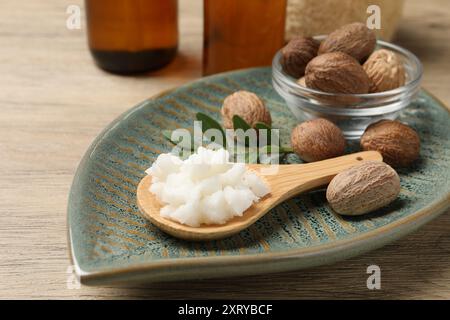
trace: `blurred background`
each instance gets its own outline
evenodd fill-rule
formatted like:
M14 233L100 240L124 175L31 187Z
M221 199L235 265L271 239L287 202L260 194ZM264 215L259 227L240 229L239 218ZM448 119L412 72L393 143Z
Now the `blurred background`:
M67 280L71 273L66 243L66 211L67 197L75 169L88 146L104 127L119 115L138 103L164 90L181 85L204 75L255 64L261 65L288 39L297 34L311 35L329 32L339 25L367 18L367 5L376 4L382 9L382 29L379 36L405 47L417 55L425 66L423 86L449 106L450 102L450 2L446 0L411 0L397 1L379 0L315 1L311 0L263 1L271 5L270 14L264 14L246 1L205 1L195 0L164 1L158 9L167 14L152 16L148 32L159 36L148 40L135 30L129 30L135 37L126 36L125 46L132 47L148 41L157 43L164 51L146 52L132 61L149 61L145 54L150 54L155 65L143 66L144 70L133 70L136 66L123 65L117 70L103 70L117 65L121 55L107 53L121 51L123 45L102 36L102 15L113 16L121 11L133 16L133 8L125 6L118 12L110 0L45 0L41 1L1 0L0 6L0 191L0 298L12 297L19 298L100 298L105 297L202 298L207 290L211 297L224 298L421 298L450 298L450 218L447 213L411 236L377 251L338 264L305 271L240 279L215 280L176 284L155 285L150 288L93 288L67 289ZM374 263L384 265L383 292L370 292L364 287L366 266ZM234 52L240 52L242 42L248 47L243 52L257 52L259 59L230 60ZM76 12L80 9L80 26L67 20ZM241 19L238 12L252 12L253 19ZM96 9L94 4L107 3L105 11ZM147 19L142 19L136 30L144 30ZM265 33L272 32L264 44L259 40ZM233 38L236 42L230 45L220 35ZM114 17L114 24L122 23L120 18ZM137 12L146 17L142 6ZM90 16L85 14L88 5ZM244 27L248 32L239 32Z

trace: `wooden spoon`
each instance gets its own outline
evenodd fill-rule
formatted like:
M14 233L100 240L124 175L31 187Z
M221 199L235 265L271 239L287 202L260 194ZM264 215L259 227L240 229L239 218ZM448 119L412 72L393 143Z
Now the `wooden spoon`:
M137 203L140 210L152 223L165 232L177 238L194 241L202 241L220 239L233 235L250 226L278 204L296 195L328 184L336 174L342 171L367 160L382 161L382 155L375 151L367 151L343 156L312 163L305 164L279 165L277 174L263 175L258 172L269 165L250 164L246 167L257 172L270 187L271 192L244 212L243 216L234 218L222 225L202 225L198 227L192 227L161 217L159 213L162 206L158 200L149 190L151 183L151 176L144 177L139 184L137 190Z

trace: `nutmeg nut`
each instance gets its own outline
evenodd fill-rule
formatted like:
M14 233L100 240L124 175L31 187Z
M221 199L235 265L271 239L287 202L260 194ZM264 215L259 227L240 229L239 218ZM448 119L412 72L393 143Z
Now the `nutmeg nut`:
M364 63L363 68L366 72L370 80L370 88L369 92L372 93L381 92L395 89L404 85L406 80L405 69L402 62L395 52L385 49L380 49L371 54L367 61Z
M310 60L312 60L317 54L319 46L319 42L310 37L298 37L291 40L286 46L281 49L281 57L280 62L283 69L287 74L297 79L303 76L305 72L305 69Z
M334 177L328 186L326 193L326 197L332 209L339 214L354 216L365 214L381 208L391 203L397 198L400 191L400 178L394 169L383 162L367 161L350 168L340 173Z
M296 126L291 133L291 145L295 153L303 160L307 162L311 162L318 161L343 155L345 151L346 142L341 130L336 125L330 121L322 118L318 118L304 122Z
M326 39L320 45L318 53L319 55L332 52L343 52L353 57L360 62L363 62L374 50L376 46L376 35L372 30L368 29L366 25L358 22L359 23L346 24L328 35Z
M360 141L361 148L366 151L373 150L381 153L384 161L394 167L404 167L408 166L419 157L420 149L420 138L414 129L398 121L386 120L382 120L370 125L365 131Z
M271 126L271 116L263 101L255 94L251 92L240 90L226 97L223 103L221 111L224 127L228 129L233 129L233 116L238 115L250 125L253 126L257 123L261 122Z
M369 78L364 70L357 60L346 54L341 52L333 52L318 56L309 62L306 69L305 81L308 88L314 89L330 93L347 94L364 94L369 92Z

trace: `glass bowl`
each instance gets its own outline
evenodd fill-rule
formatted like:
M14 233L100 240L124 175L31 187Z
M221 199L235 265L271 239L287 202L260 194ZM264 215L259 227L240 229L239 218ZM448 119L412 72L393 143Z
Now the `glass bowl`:
M393 120L397 118L401 110L408 106L414 99L419 91L423 72L421 62L413 53L396 45L378 40L376 49L388 49L396 53L404 64L406 75L406 84L396 89L379 93L361 94L336 94L319 91L302 86L297 83L297 79L292 78L283 71L280 63L281 51L278 51L273 60L272 67L272 80L274 88L285 101L287 105L299 122L315 118L326 118L332 121L341 128L346 139L351 140L359 139L369 124L384 119ZM326 36L319 36L314 39L321 41Z

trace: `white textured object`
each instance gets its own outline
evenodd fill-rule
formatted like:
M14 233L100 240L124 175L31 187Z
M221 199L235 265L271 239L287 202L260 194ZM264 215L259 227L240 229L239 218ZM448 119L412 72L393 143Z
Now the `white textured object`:
M149 189L164 205L160 212L161 216L196 228L202 224L223 224L235 216L242 216L251 205L270 192L268 186L254 173L246 170L245 164L229 162L229 153L223 149L215 151L200 147L197 152L184 161L172 154L161 154L146 173L152 177L152 183Z
M388 41L392 40L401 18L404 0L299 0L288 0L286 28L286 39L289 40L296 36L313 36L327 34L344 25L355 22L361 22L366 23L368 17L367 8L371 5L378 5L381 10L381 29L376 31L378 37Z

